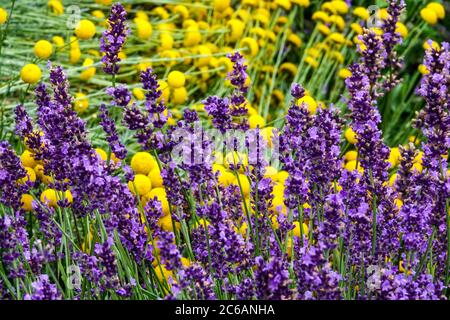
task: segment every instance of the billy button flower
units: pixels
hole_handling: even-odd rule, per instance
[[[349,127],[345,130],[344,135],[346,139],[349,143],[355,145],[357,141],[357,137],[356,134],[351,127]]]
[[[47,5],[50,11],[57,16],[59,16],[63,14],[64,12],[64,8],[62,3],[61,0],[51,0],[49,1],[48,1]]]
[[[312,20],[316,21],[320,21],[326,24],[328,24],[330,22],[330,18],[328,14],[326,12],[319,10],[320,11],[315,11],[312,16]]]
[[[343,79],[345,79],[351,76],[352,74],[350,70],[346,68],[343,68],[338,71],[338,76]]]
[[[77,37],[72,36],[71,38],[70,36],[70,43],[69,58],[69,62],[72,64],[76,64],[79,60],[81,56],[81,50],[80,50]]]
[[[22,80],[26,83],[30,84],[34,84],[38,82],[41,78],[42,74],[41,69],[35,64],[27,64],[21,69],[20,76]]]
[[[185,85],[186,79],[184,73],[183,73],[179,71],[171,71],[168,76],[168,78],[167,82],[170,87],[174,89],[183,87]]]
[[[21,162],[24,167],[29,167],[33,168],[36,166],[37,162],[34,158],[33,154],[28,150],[25,150],[20,157]]]
[[[150,171],[154,168],[158,166],[157,162],[153,156],[150,153],[146,152],[138,152],[132,157],[130,165],[135,174],[139,174],[148,175]]]
[[[365,20],[369,19],[370,15],[369,11],[364,7],[359,6],[354,9],[353,10],[352,14],[358,17],[363,20]]]
[[[152,169],[151,169],[148,175],[148,176],[151,181],[152,188],[164,187],[163,186],[163,179],[160,171],[159,166],[156,166]]]
[[[238,19],[232,19],[227,22],[228,33],[227,31],[226,38],[227,42],[237,42],[242,36],[245,29],[245,25],[244,22]]]
[[[73,107],[75,111],[79,114],[81,114],[85,112],[89,106],[89,101],[84,93],[79,92],[75,94],[75,99],[73,103]]]
[[[55,45],[57,49],[58,49],[62,48],[65,44],[64,38],[60,36],[53,36],[52,39],[53,44]]]
[[[61,191],[57,191],[54,189],[48,188],[50,189],[46,189],[41,193],[40,198],[41,203],[42,203],[50,207],[56,208],[58,205],[58,201],[61,200],[65,199],[67,200],[69,204],[73,202],[73,198],[71,193],[70,190],[66,190],[64,193]]]
[[[5,23],[7,20],[8,14],[6,10],[4,8],[0,7],[0,25],[5,24]]]
[[[441,50],[440,49],[440,45],[436,41],[430,40],[428,40],[424,42],[422,47],[423,47],[424,50],[430,50],[431,48],[437,51]]]
[[[34,54],[35,54],[37,58],[43,59],[47,59],[52,55],[53,51],[53,47],[51,43],[49,41],[45,40],[38,40],[34,46]]]
[[[167,198],[167,194],[164,188],[160,187],[155,187],[150,191],[143,196],[142,199],[142,205],[145,206],[150,199],[154,199],[155,198],[159,201],[161,202],[162,210],[164,216],[169,215],[170,215],[170,208],[169,203]]]
[[[95,76],[96,72],[96,68],[92,66],[94,64],[94,60],[90,58],[86,58],[83,63],[82,66],[87,68],[80,73],[80,79],[83,81],[87,81],[91,79]]]
[[[134,21],[136,25],[136,30],[138,38],[142,40],[146,40],[150,38],[152,34],[153,30],[151,25],[149,21],[142,17],[138,17],[134,19]]]
[[[45,174],[44,166],[41,164],[37,164],[34,168],[36,175],[43,184],[47,185],[51,183],[53,183],[54,179],[52,177]]]
[[[214,174],[217,174],[218,183],[224,186],[228,186],[233,183],[235,176],[232,172],[228,171],[223,165],[216,163],[215,162],[212,166],[212,170]]]
[[[143,196],[144,195],[150,192],[152,187],[151,182],[151,181],[146,175],[140,174],[136,174],[133,180],[128,182],[128,187],[131,192],[135,195]]]
[[[244,51],[247,55],[251,57],[255,57],[258,54],[259,50],[259,46],[256,40],[252,38],[248,37],[244,37],[240,42],[240,46],[241,48],[245,48],[245,51]]]
[[[25,184],[29,182],[34,183],[36,180],[36,174],[33,168],[28,167],[24,167],[24,168],[26,172],[26,176],[18,180],[18,183],[21,185]]]
[[[310,0],[291,0],[292,3],[300,6],[301,7],[302,7],[306,8],[310,6]]]
[[[230,7],[230,0],[214,0],[213,3],[213,7],[215,12],[216,11],[220,13],[222,13],[227,9]]]
[[[343,157],[346,162],[353,161],[353,160],[357,160],[358,152],[355,150],[350,150],[345,153]]]
[[[317,103],[315,100],[315,99],[308,95],[306,95],[296,101],[298,105],[302,105],[302,104],[307,108],[309,113],[311,114],[315,114],[317,109]]]
[[[436,2],[432,2],[427,5],[426,8],[433,10],[436,14],[438,19],[444,19],[445,17],[445,10],[444,6],[440,3]]]
[[[80,39],[85,40],[90,39],[94,36],[96,32],[96,28],[94,23],[92,21],[85,19],[81,20],[80,20],[75,28],[75,35]]]
[[[199,28],[197,24],[192,24],[185,29],[183,43],[185,47],[192,47],[199,44],[202,40],[202,36],[199,30]]]
[[[437,23],[438,19],[437,13],[433,10],[430,8],[427,7],[422,9],[421,8],[420,15],[425,22],[431,25],[433,25]]]
[[[34,200],[34,198],[29,194],[24,194],[21,196],[21,200],[22,208],[23,209],[28,212],[29,212],[33,211],[32,204]]]

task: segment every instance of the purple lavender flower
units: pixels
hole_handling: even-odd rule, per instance
[[[106,134],[108,143],[112,151],[117,158],[122,160],[126,158],[127,152],[125,146],[121,143],[117,132],[116,127],[114,122],[109,116],[108,110],[104,104],[102,104],[99,109],[100,113],[99,116],[101,119],[100,124],[103,128]]]
[[[119,70],[119,66],[118,64],[121,60],[118,55],[124,44],[129,31],[128,27],[126,23],[127,13],[123,6],[119,2],[112,5],[110,14],[108,20],[108,29],[103,32],[100,42],[100,51],[105,54],[102,59],[104,66],[104,71],[109,74],[113,75],[117,74]]]
[[[295,294],[290,287],[292,281],[289,276],[288,262],[278,257],[273,257],[267,262],[260,256],[255,258],[256,267],[255,274],[255,279],[256,295],[257,299],[274,300],[280,300],[291,299],[295,297]]]
[[[108,87],[105,92],[113,98],[113,100],[110,104],[121,107],[126,107],[129,103],[131,99],[131,94],[127,87],[123,85],[120,85],[116,87]]]
[[[400,81],[398,74],[403,64],[402,60],[394,49],[394,47],[402,42],[401,35],[396,31],[397,27],[397,23],[401,14],[405,7],[405,2],[402,0],[389,0],[387,9],[388,17],[383,20],[381,28],[383,32],[382,37],[385,53],[384,64],[389,73],[383,84],[383,88],[388,91],[397,85]]]
[[[47,274],[41,274],[36,281],[32,283],[32,287],[33,291],[32,294],[28,294],[24,296],[24,300],[60,300],[62,297],[55,284],[51,283]]]

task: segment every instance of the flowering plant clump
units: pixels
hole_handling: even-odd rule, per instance
[[[25,0],[0,9],[0,298],[23,300],[98,299],[393,300],[446,299],[450,297],[450,172],[448,160],[450,145],[450,47],[446,3],[388,0],[374,12],[358,1],[225,1],[148,4],[141,1],[84,1],[68,13],[61,0],[33,3]]]

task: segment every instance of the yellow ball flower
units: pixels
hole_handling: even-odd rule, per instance
[[[360,162],[359,162],[356,160],[352,160],[348,162],[347,162],[344,167],[349,171],[352,171],[357,170],[361,173],[363,172],[363,168],[361,166]]]
[[[256,127],[263,128],[264,127],[266,122],[264,118],[262,116],[258,115],[253,115],[249,117],[249,125],[251,129],[253,129],[258,128]]]
[[[35,56],[41,59],[45,59],[49,58],[52,54],[53,50],[53,46],[52,45],[49,41],[45,40],[40,40],[35,44],[34,49]]]
[[[429,70],[427,68],[424,64],[420,64],[418,67],[418,71],[423,75],[429,74]]]
[[[180,88],[184,86],[185,84],[186,79],[184,73],[183,73],[179,71],[171,71],[168,76],[168,81],[167,79],[168,85],[172,88]]]
[[[158,165],[155,159],[152,155],[147,152],[138,152],[133,156],[131,160],[131,164],[130,164],[133,171],[137,174],[139,174],[148,175],[151,170],[156,166],[158,166]]]
[[[341,0],[333,0],[335,1],[331,1],[331,5],[335,10],[337,13],[341,14],[345,14],[348,12],[349,8],[346,2]]]
[[[275,168],[271,166],[267,166],[264,171],[264,178],[271,178],[273,180],[276,175],[278,172],[279,171]]]
[[[358,152],[354,150],[349,150],[351,151],[347,151],[344,156],[345,161],[349,161],[356,160],[358,155]]]
[[[107,161],[107,156],[108,158],[106,151],[101,148],[96,148],[95,151],[98,157],[103,161]]]
[[[152,34],[153,29],[149,21],[145,20],[141,18],[137,18],[134,20],[136,24],[138,38],[142,40],[147,40]]]
[[[37,65],[33,64],[26,64],[21,70],[20,75],[22,80],[26,83],[30,84],[34,84],[38,82],[41,78],[42,74],[41,70]]]
[[[433,25],[437,23],[438,17],[435,11],[429,8],[424,8],[420,11],[420,15],[424,21],[431,25]]]
[[[92,66],[94,64],[94,60],[90,58],[86,58],[83,63],[83,67],[88,67],[89,67],[90,68],[87,68],[81,72],[80,77],[81,80],[86,81],[87,81],[94,77],[96,73],[96,68],[94,67],[90,67],[88,66]]]
[[[167,82],[163,80],[158,80],[159,89],[162,91],[162,94],[159,100],[163,100],[166,102],[168,102],[170,95],[170,88]]]
[[[22,165],[25,167],[27,167],[34,168],[36,165],[37,164],[32,153],[30,152],[31,151],[25,150],[20,157]]]
[[[310,6],[310,0],[291,0],[291,2],[305,8]]]
[[[134,97],[138,100],[143,100],[145,99],[145,95],[144,91],[140,88],[133,88],[132,93]]]
[[[256,40],[252,38],[248,37],[246,37],[241,40],[240,45],[242,48],[246,48],[246,54],[247,52],[250,57],[255,57],[259,51],[259,46]]]
[[[8,14],[6,10],[4,8],[0,7],[0,25],[4,24],[7,20]]]
[[[304,61],[313,68],[314,68],[314,69],[318,67],[319,63],[317,60],[310,56],[307,56]]]
[[[47,185],[53,182],[53,178],[51,176],[45,175],[44,167],[40,164],[37,164],[34,168],[36,175],[42,182],[43,183]]]
[[[152,188],[163,187],[163,179],[158,165],[157,165],[149,172],[148,177],[150,178],[152,186]]]
[[[75,33],[78,38],[81,39],[86,40],[91,38],[95,35],[96,31],[96,28],[94,23],[89,20],[85,19],[81,20],[80,20],[75,29]]]
[[[309,229],[307,225],[304,222],[302,225],[302,230],[300,228],[300,224],[298,221],[294,221],[293,223],[294,225],[293,234],[294,236],[299,238],[302,235],[304,236],[308,234]],[[302,233],[300,232],[302,231]]]
[[[168,50],[172,49],[174,41],[172,35],[166,32],[160,34],[160,43],[161,41],[160,48],[162,50]]]
[[[229,30],[229,32],[227,35],[228,37],[228,41],[235,42],[239,40],[242,36],[245,29],[245,25],[244,22],[238,19],[232,19],[227,22],[227,26]]]
[[[250,182],[247,176],[243,174],[238,174],[237,178],[235,175],[234,179],[233,184],[239,187],[240,187],[241,191],[245,198],[249,198],[248,197],[250,193]]]
[[[225,157],[224,159],[224,163],[225,167],[229,169],[233,166],[233,168],[235,168],[240,165],[240,169],[242,169],[248,166],[248,158],[246,154],[241,153],[234,151],[232,152],[228,152]]]
[[[186,102],[188,93],[185,87],[179,87],[181,88],[177,88],[173,89],[171,102],[177,105],[183,104]]]
[[[427,9],[428,8],[434,11],[439,19],[444,19],[445,17],[445,10],[444,6],[440,3],[436,2],[432,2],[427,5]]]
[[[235,175],[229,171],[228,171],[224,169],[223,171],[219,171],[218,178],[218,183],[224,186],[228,186],[232,184],[233,183],[235,179]]]
[[[55,44],[57,48],[63,47],[65,43],[64,38],[60,36],[53,36],[52,39],[53,43]]]
[[[164,216],[158,220],[158,226],[160,226],[163,230],[171,232],[174,232],[174,223],[176,229],[179,230],[181,225],[180,224],[179,222],[174,222],[170,214]]]
[[[338,75],[340,78],[345,79],[351,76],[352,74],[350,70],[345,68],[343,68],[339,70]]]
[[[390,153],[388,161],[392,166],[393,167],[397,166],[399,164],[401,157],[399,149],[396,147],[394,147],[390,149]]]
[[[32,205],[32,203],[34,199],[30,194],[24,194],[21,196],[21,200],[22,208],[23,209],[28,212],[30,212],[33,210]]]
[[[307,95],[297,100],[297,104],[300,105],[304,105],[308,110],[310,114],[314,114],[316,112],[317,108],[317,102],[310,96]]]
[[[345,42],[345,38],[343,34],[336,32],[332,32],[328,37],[329,39],[338,44],[341,44]]]
[[[438,51],[440,50],[440,45],[436,41],[428,40],[423,43],[423,48],[426,50],[430,50],[431,48]]]
[[[188,47],[192,47],[199,44],[202,40],[202,36],[197,25],[191,25],[185,29],[184,40],[183,39],[184,46]]]
[[[230,7],[230,0],[214,0],[213,5],[214,10],[218,12],[223,12],[228,8]]]
[[[136,194],[142,196],[150,192],[151,188],[152,188],[151,184],[151,180],[145,175],[141,174],[136,174],[133,181],[128,181],[128,186],[131,192],[136,195]]]
[[[169,282],[169,278],[174,279],[174,277],[172,271],[168,270],[162,265],[157,265],[154,269],[156,276],[158,280],[161,284],[167,283],[168,284]]]
[[[95,0],[96,3],[99,4],[107,6],[111,5],[112,1],[113,0]]]
[[[170,214],[170,208],[169,203],[167,199],[167,195],[165,189],[160,187],[158,187],[153,189],[143,197],[143,202],[146,204],[150,199],[154,199],[156,197],[157,200],[161,202],[162,210],[163,215],[165,216]]]
[[[389,179],[389,185],[392,187],[394,185],[398,175],[396,174],[398,173],[394,173]]]
[[[68,190],[65,191],[64,194],[60,191],[56,191],[55,189],[50,189],[50,188],[45,190],[41,193],[40,200],[43,204],[45,204],[50,207],[54,207],[53,208],[57,207],[57,202],[58,200],[67,199],[68,202],[71,203],[73,202],[73,198],[71,192]]]
[[[277,173],[274,178],[274,181],[280,184],[284,185],[285,182],[289,176],[289,173],[286,171],[282,170]]]
[[[58,16],[63,14],[64,12],[64,8],[62,3],[61,0],[49,0],[47,6],[48,4],[48,7],[51,11],[54,14]]]
[[[365,20],[369,19],[370,15],[369,11],[366,8],[362,7],[356,7],[353,11],[353,15],[354,15],[364,20]]]
[[[73,102],[74,110],[79,114],[84,113],[87,109],[89,106],[89,101],[84,93],[79,92],[75,94],[75,101]]]
[[[344,135],[347,141],[351,144],[356,144],[357,140],[357,138],[356,134],[351,127],[350,127],[345,130]]]
[[[26,172],[26,176],[20,179],[19,179],[18,183],[22,185],[28,182],[30,182],[34,183],[36,180],[36,174],[33,168],[29,167],[24,167],[24,168]]]
[[[402,23],[401,22],[397,22],[396,26],[396,30],[394,30],[400,34],[402,38],[406,38],[408,34],[408,30],[406,26]]]

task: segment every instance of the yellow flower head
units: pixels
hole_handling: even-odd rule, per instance
[[[20,75],[23,82],[30,84],[34,84],[38,82],[41,78],[42,74],[41,70],[37,65],[33,64],[26,64],[21,70]]]

